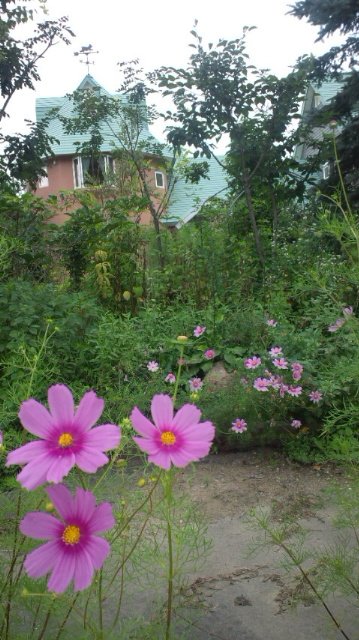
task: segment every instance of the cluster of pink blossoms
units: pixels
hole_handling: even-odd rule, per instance
[[[272,373],[269,369],[265,369],[264,374],[254,379],[253,384],[253,388],[261,392],[267,392],[271,389],[278,391],[280,397],[284,397],[286,394],[292,397],[299,397],[302,393],[304,388],[300,385],[291,383],[282,376]],[[272,365],[278,369],[285,371],[290,368],[293,382],[297,382],[301,380],[304,369],[303,365],[298,362],[294,362],[289,365],[288,361],[283,355],[282,347],[278,346],[273,346],[269,351],[269,355],[272,360]],[[244,365],[246,369],[255,369],[262,365],[262,361],[259,356],[254,355],[244,360]],[[310,400],[315,403],[319,403],[323,397],[321,391],[312,391],[309,395]],[[245,383],[249,383],[246,378]],[[244,383],[241,379],[242,385]]]
[[[48,513],[37,511],[26,514],[20,524],[20,530],[25,535],[46,542],[28,554],[23,565],[29,577],[36,578],[49,574],[48,589],[56,593],[62,593],[73,580],[75,591],[81,591],[90,585],[95,571],[101,568],[110,551],[110,544],[100,535],[115,526],[111,503],[106,502],[96,505],[96,498],[92,492],[77,487],[74,497],[61,481],[75,465],[87,473],[93,473],[109,461],[104,452],[118,447],[121,435],[118,425],[106,424],[94,427],[104,409],[104,401],[92,391],[85,393],[76,410],[71,392],[65,385],[57,384],[48,389],[49,412],[42,404],[33,399],[26,400],[20,407],[19,417],[25,429],[38,438],[9,453],[6,465],[16,464],[25,465],[17,478],[26,489],[33,489],[47,482],[55,483],[46,489],[49,497],[58,513],[58,518]],[[131,416],[133,427],[142,436],[133,438],[141,450],[149,454],[149,460],[163,469],[169,469],[171,465],[182,467],[208,454],[215,434],[212,422],[199,423],[201,412],[194,405],[186,404],[174,416],[172,399],[166,395],[154,395],[151,408],[154,425],[137,408],[133,409]]]

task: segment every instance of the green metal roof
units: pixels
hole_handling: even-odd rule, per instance
[[[212,158],[207,161],[209,165],[208,178],[203,178],[196,184],[186,183],[184,179],[178,180],[174,187],[167,215],[163,222],[173,225],[180,226],[193,218],[208,199],[214,196],[225,198],[228,185],[225,170],[219,165],[217,161]],[[90,137],[89,133],[66,134],[58,117],[54,116],[50,121],[47,130],[50,135],[59,141],[51,146],[54,156],[77,154],[77,143],[83,143],[89,141]],[[69,118],[75,116],[72,100],[67,96],[42,98],[36,99],[36,117],[38,122],[44,119],[52,109],[58,109],[59,115]],[[146,143],[146,151],[158,156],[163,155],[171,159],[171,150],[160,143],[149,131],[147,122],[144,121],[138,142]],[[104,153],[111,153],[118,144],[113,132],[119,129],[119,123],[114,119],[108,123],[104,123],[101,130],[104,140],[100,150]],[[121,105],[126,105],[127,101],[126,95],[118,93],[110,94],[89,74],[84,77],[77,90],[95,89],[102,94],[116,97]],[[198,158],[198,162],[203,160]]]
[[[194,184],[188,183],[183,179],[178,180],[175,184],[168,209],[168,213],[164,222],[179,227],[192,219],[199,211],[206,201],[215,196],[222,198],[227,197],[228,187],[227,174],[221,165],[213,158],[209,159],[205,159],[209,165],[208,178],[202,178],[198,183]],[[223,157],[219,157],[219,161],[223,161]],[[198,159],[198,161],[203,161],[203,159]]]
[[[73,155],[77,153],[77,148],[76,143],[84,143],[89,141],[90,137],[90,133],[83,133],[69,134],[65,132],[61,123],[58,117],[54,116],[49,123],[47,130],[48,134],[59,141],[52,144],[52,151],[55,156],[64,155]],[[75,115],[72,100],[67,96],[55,97],[40,98],[36,100],[36,118],[39,123],[54,108],[58,109],[59,116],[70,118]],[[119,121],[114,118],[107,123],[104,122],[101,131],[103,138],[103,142],[100,149],[104,153],[113,151],[114,147],[119,145],[114,137],[114,133],[119,131]],[[97,82],[89,73],[82,81],[76,90],[96,89],[103,95],[108,95],[117,98],[120,105],[127,105],[127,99],[125,95],[120,93],[110,94],[102,87]],[[138,142],[147,144],[149,153],[152,145],[155,148],[159,143],[149,131],[147,122],[144,119],[141,129]]]

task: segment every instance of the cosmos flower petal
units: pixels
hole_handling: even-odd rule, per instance
[[[25,535],[37,539],[48,539],[55,538],[63,528],[62,523],[53,516],[47,513],[35,512],[29,512],[24,517],[20,523],[20,531]]]
[[[48,451],[47,446],[43,440],[30,442],[9,453],[7,459],[6,466],[14,464],[23,464],[27,463]]]
[[[154,422],[156,426],[160,428],[164,427],[168,427],[171,423],[173,418],[173,403],[171,397],[167,395],[163,394],[158,394],[153,397],[151,405],[151,411]]]
[[[28,575],[33,578],[38,578],[44,576],[52,570],[56,562],[58,557],[59,545],[58,541],[51,540],[30,552],[27,556],[24,563],[24,567]]]
[[[97,506],[88,526],[89,533],[94,533],[106,531],[112,528],[115,524],[115,519],[113,515],[111,504],[105,502]]]
[[[76,463],[76,459],[74,453],[67,453],[66,455],[60,456],[55,457],[51,465],[48,470],[46,478],[48,482],[58,483],[62,481],[63,479],[69,472]]]
[[[108,556],[110,552],[110,545],[107,540],[97,536],[90,535],[86,542],[86,550],[91,558],[94,568],[97,569],[101,568],[104,562]]]
[[[159,451],[160,449],[159,445],[158,444],[155,440],[145,438],[137,437],[133,437],[133,439],[142,451],[152,455]]]
[[[192,454],[187,452],[183,449],[176,451],[171,451],[170,456],[172,463],[177,467],[184,467],[186,466],[194,460]]]
[[[156,453],[152,454],[149,455],[149,461],[153,463],[161,468],[166,469],[166,470],[170,468],[171,464],[171,459],[169,451],[159,449]]]
[[[186,438],[197,440],[213,440],[215,433],[215,428],[213,424],[209,421],[204,421],[206,422],[191,425],[183,429],[181,432]]]
[[[97,471],[97,469],[104,465],[108,462],[108,457],[103,453],[92,447],[84,446],[76,455],[76,463],[79,468],[88,473],[93,473]]]
[[[98,397],[94,391],[90,391],[85,393],[80,402],[75,415],[75,422],[80,431],[87,431],[95,424],[100,417],[104,409],[104,400]]]
[[[72,424],[74,417],[74,403],[72,394],[70,390],[66,385],[60,384],[52,385],[48,390],[48,402],[51,414],[53,416],[55,423],[62,423],[66,425]]]
[[[31,398],[31,399],[25,401],[21,404],[18,416],[25,429],[31,433],[41,438],[45,438],[52,434],[51,433],[53,428],[53,420],[50,414],[42,404]]]
[[[46,490],[49,497],[54,506],[64,521],[72,518],[75,510],[74,501],[73,497],[69,489],[63,484],[58,485],[49,487],[48,486]]]
[[[178,410],[173,420],[173,426],[182,430],[195,424],[198,424],[201,416],[201,411],[194,405],[190,404],[186,404]]]
[[[49,457],[47,453],[45,453],[35,458],[25,466],[19,474],[18,473],[17,479],[21,485],[29,490],[33,490],[45,482],[48,470],[50,465],[52,461]]]
[[[73,499],[74,505],[74,515],[81,521],[86,523],[92,519],[95,513],[96,505],[96,499],[93,493],[82,488],[77,488],[76,493]]]
[[[158,433],[158,431],[154,425],[141,413],[137,407],[133,408],[130,418],[132,422],[134,429],[141,435],[145,437],[153,437],[154,433]]]
[[[56,563],[53,568],[51,576],[48,582],[48,589],[57,593],[61,593],[65,591],[73,578],[75,570],[76,559],[76,555],[72,553],[67,553],[62,549],[57,555]]]
[[[105,451],[116,448],[119,445],[121,436],[120,428],[118,426],[111,424],[104,424],[90,430],[85,434],[83,442],[85,447],[93,447],[100,450]]]
[[[183,447],[184,452],[192,455],[192,460],[197,460],[208,455],[212,443],[208,441],[191,441],[190,445]]]
[[[82,548],[81,553],[76,554],[75,562],[74,579],[74,587],[75,591],[81,591],[87,588],[91,583],[93,576],[94,572],[94,568],[90,554],[86,550],[86,548]]]

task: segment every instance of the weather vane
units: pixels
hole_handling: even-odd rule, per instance
[[[90,64],[94,64],[94,62],[89,60],[89,56],[94,55],[99,53],[99,51],[94,51],[92,45],[90,44],[87,46],[82,46],[80,50],[80,51],[74,53],[75,56],[86,56],[86,60],[80,60],[80,62],[86,64],[87,66],[87,72],[89,75],[89,70]]]

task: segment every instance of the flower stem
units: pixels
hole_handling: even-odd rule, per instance
[[[166,516],[167,522],[168,559],[168,577],[167,600],[166,634],[164,639],[170,640],[171,636],[172,613],[173,597],[173,581],[174,573],[173,550],[172,527],[171,517],[172,515],[172,501],[173,479],[173,473],[171,468],[164,476],[164,482],[165,496],[167,504]]]
[[[181,374],[183,358],[184,350],[184,344],[181,344],[180,349],[180,354],[178,362],[178,367],[175,386],[173,396],[173,405],[175,405],[176,400],[178,391]]]

